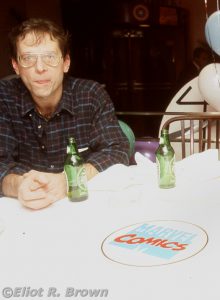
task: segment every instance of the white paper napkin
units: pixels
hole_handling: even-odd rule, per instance
[[[200,153],[196,153],[190,156],[189,156],[182,160],[177,162],[175,168],[176,176],[178,185],[198,183],[220,177],[220,162],[218,159],[218,149],[210,149]]]
[[[3,222],[0,218],[0,233],[2,233],[4,231],[5,227]]]
[[[110,167],[106,171],[101,172],[88,182],[89,189],[96,191],[121,191],[129,188],[135,186],[147,185],[150,187],[154,187],[158,185],[157,168],[156,164],[138,152],[136,152],[135,155],[136,166],[126,166],[122,164],[117,164]],[[175,166],[176,182],[176,186],[190,185],[220,177],[220,161],[218,161],[218,150],[214,149],[209,149],[209,150],[191,155],[180,161],[176,162]]]
[[[188,156],[185,158],[175,163],[176,186],[188,185],[192,185],[196,183],[199,183],[220,177],[220,162],[218,159],[218,149],[208,149],[208,150]],[[143,174],[145,168],[146,173],[150,174],[155,178],[157,179],[157,172],[156,163],[152,162],[141,154],[136,152],[135,157],[138,166],[143,169]],[[147,178],[149,179],[149,175]]]
[[[90,190],[101,191],[121,191],[129,188],[133,186],[139,186],[147,184],[151,184],[152,182],[157,183],[157,177],[156,164],[151,161],[138,152],[134,154],[137,165],[133,166],[126,166],[122,164],[116,164],[110,167],[106,171],[101,172],[89,181],[88,184]]]
[[[151,185],[155,186],[155,184],[157,185],[158,180],[157,169],[157,165],[149,159],[138,152],[136,152],[135,155],[135,160],[137,164],[136,168],[134,170],[134,174],[138,181],[142,184],[147,185]]]
[[[122,164],[116,164],[103,171],[98,174],[88,182],[88,185],[90,190],[111,191],[117,191],[122,190],[134,185],[138,185],[140,184],[132,171],[132,168],[124,165]]]

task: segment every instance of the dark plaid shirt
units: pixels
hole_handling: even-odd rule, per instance
[[[90,163],[100,171],[102,171],[112,165],[118,163],[128,164],[128,152],[129,146],[126,138],[119,127],[112,103],[106,91],[96,82],[89,80],[77,79],[68,77],[64,79],[63,88],[63,94],[59,105],[51,118],[47,121],[35,111],[35,106],[30,94],[20,79],[4,80],[0,80],[0,184],[5,174],[22,174],[32,169],[45,172],[62,172],[66,153],[67,140],[69,136],[75,138],[79,149],[84,148],[89,148],[85,151],[81,152],[84,161]]]

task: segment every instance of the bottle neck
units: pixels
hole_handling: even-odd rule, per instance
[[[68,140],[70,141],[69,142],[67,146],[67,154],[74,154],[72,155],[76,154],[74,155],[78,154],[78,151],[76,143],[74,139],[72,138]]]
[[[67,154],[76,154],[79,152],[75,149],[74,145],[71,144],[67,146]]]
[[[169,134],[168,130],[167,129],[163,129],[161,132],[160,141],[159,143],[161,144],[170,145]]]

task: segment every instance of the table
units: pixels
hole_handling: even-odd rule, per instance
[[[1,299],[5,299],[13,294],[12,299],[85,299],[131,300],[136,299],[140,300],[179,299],[220,300],[219,278],[220,272],[220,236],[219,232],[220,224],[220,179],[213,179],[197,186],[183,187],[177,187],[173,189],[163,190],[151,185],[138,185],[119,191],[90,191],[89,200],[79,203],[71,203],[68,199],[64,199],[45,209],[37,211],[30,210],[21,206],[16,199],[0,198],[0,220],[4,222],[5,229],[0,235],[0,289]],[[101,249],[102,243],[107,236],[121,228],[150,220],[174,220],[188,222],[198,225],[208,233],[208,242],[204,249],[197,254],[189,258],[175,263],[149,267],[138,267],[120,264],[109,259],[104,255]],[[95,289],[100,292],[97,297],[90,295]],[[10,286],[12,290],[5,289]]]

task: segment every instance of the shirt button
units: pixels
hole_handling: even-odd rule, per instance
[[[50,165],[50,168],[53,169],[54,167],[54,165]]]
[[[57,113],[57,117],[61,116],[59,115],[61,114]]]
[[[45,145],[43,145],[42,144],[41,149],[45,149]]]
[[[39,129],[43,126],[40,125],[38,125],[38,129]]]
[[[29,117],[32,117],[32,114],[29,114]]]

